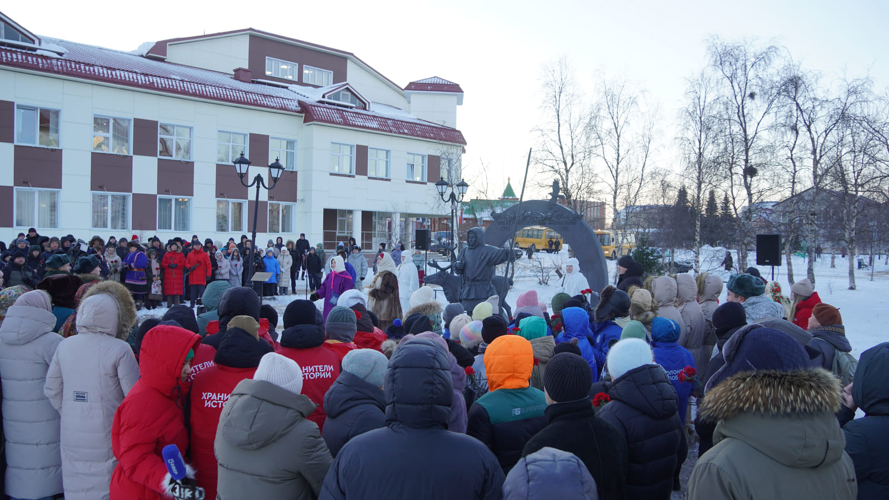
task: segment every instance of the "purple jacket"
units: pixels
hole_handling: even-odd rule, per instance
[[[147,256],[142,251],[135,251],[137,252],[128,253],[124,262],[129,267],[126,273],[125,282],[130,284],[141,285],[145,285],[147,282],[147,277],[145,271],[148,264]]]
[[[345,272],[330,272],[325,279],[323,285],[317,292],[318,297],[324,299],[323,317],[325,322],[330,311],[337,305],[336,302],[340,295],[346,291],[354,288],[353,280],[349,274]]]
[[[466,434],[468,419],[465,397],[463,393],[466,386],[466,380],[467,376],[465,370],[459,366],[455,357],[453,354],[448,353],[449,363],[449,369],[451,376],[453,388],[453,398],[448,423],[448,430],[454,432]]]

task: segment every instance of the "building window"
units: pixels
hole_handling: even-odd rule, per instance
[[[331,172],[346,174],[352,174],[354,165],[354,146],[345,144],[333,143],[331,145]]]
[[[337,210],[337,238],[347,238],[352,236],[353,220],[353,211],[349,210]]]
[[[322,69],[304,65],[303,68],[303,83],[320,86],[326,86],[331,85],[333,75],[332,71],[324,70]]]
[[[217,200],[216,225],[217,232],[239,232],[244,231],[244,216],[246,208],[246,203],[241,201],[221,200]]]
[[[126,194],[92,193],[92,229],[129,230],[130,208],[130,195]]]
[[[60,144],[59,110],[25,106],[17,106],[16,121],[16,143],[21,144],[58,148]]]
[[[357,97],[354,94],[347,90],[343,90],[333,94],[328,98],[331,100],[338,101],[355,105],[357,107],[361,104]]]
[[[266,75],[282,79],[295,80],[297,72],[297,63],[268,57],[266,57]]]
[[[390,151],[381,149],[369,148],[368,151],[368,176],[372,177],[389,178],[390,176]]]
[[[188,161],[192,156],[192,128],[190,127],[161,123],[159,126],[159,139],[158,156],[162,157]]]
[[[280,163],[284,166],[285,170],[296,170],[296,142],[297,141],[279,138],[270,138],[269,159],[275,158],[279,159]]]
[[[0,39],[2,39],[27,43],[33,44],[36,42],[31,39],[26,37],[9,25],[1,21],[0,22]]]
[[[100,152],[108,152],[127,155],[131,153],[130,142],[131,144],[131,120],[101,116],[94,116],[93,145],[93,151]]]
[[[181,231],[191,231],[191,198],[179,197],[161,197],[159,196],[157,200],[158,205],[157,224],[158,230]]]
[[[268,233],[293,233],[293,225],[294,205],[289,204],[269,202]]]
[[[48,190],[15,188],[15,227],[32,227],[46,229],[59,229],[59,190]]]
[[[245,134],[226,132],[218,131],[217,158],[217,163],[222,164],[230,164],[243,153],[247,156],[247,135]]]
[[[407,154],[407,180],[421,182],[426,182],[426,155],[412,154]]]

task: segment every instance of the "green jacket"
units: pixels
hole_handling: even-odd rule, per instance
[[[689,500],[756,499],[855,500],[858,490],[853,462],[844,450],[845,438],[835,415],[841,404],[840,388],[837,379],[822,369],[791,372],[762,371],[743,373],[731,377],[709,392],[701,406],[701,417],[718,422],[714,436],[715,446],[698,460],[688,483]]]

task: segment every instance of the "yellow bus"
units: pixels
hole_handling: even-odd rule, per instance
[[[621,256],[631,254],[636,246],[634,234],[629,232],[619,232],[612,230],[594,230],[597,236],[605,256],[613,260],[617,259]]]
[[[554,248],[561,249],[563,243],[561,235],[553,230],[542,226],[533,226],[522,229],[515,234],[515,246],[525,250],[530,248],[534,251],[549,251],[549,240],[552,239],[554,243]]]

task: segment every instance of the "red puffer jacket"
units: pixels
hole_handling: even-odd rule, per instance
[[[115,412],[112,430],[113,453],[119,462],[114,470],[110,485],[110,495],[112,500],[164,500],[164,482],[168,471],[161,456],[165,445],[174,444],[184,453],[189,443],[183,408],[188,389],[187,383],[181,382],[181,372],[189,350],[196,350],[201,340],[198,335],[177,326],[159,326],[149,330],[143,341],[140,352],[140,378]]]
[[[797,305],[793,323],[805,330],[807,330],[809,321],[812,315],[812,311],[815,306],[821,302],[817,292],[814,292],[812,296],[798,304]]]
[[[183,275],[186,265],[186,259],[181,252],[171,252],[165,253],[161,261],[161,266],[164,271],[163,287],[165,295],[183,295]],[[170,265],[175,265],[175,268],[171,268]]]
[[[208,279],[211,275],[212,271],[212,267],[207,253],[203,251],[203,247],[194,244],[193,248],[186,258],[186,267],[189,268],[196,266],[194,270],[189,272],[188,281],[190,285],[206,285]]]
[[[326,418],[326,414],[323,407],[325,395],[340,374],[340,359],[337,353],[323,346],[325,338],[323,329],[319,326],[302,324],[285,329],[281,336],[281,348],[278,353],[297,362],[303,372],[303,382],[302,393],[318,406],[307,418],[318,425],[319,430],[323,430],[323,425]]]
[[[241,380],[252,378],[262,356],[273,350],[267,342],[238,327],[230,327],[226,332],[214,357],[214,366],[207,367],[195,376],[190,397],[191,459],[196,471],[196,478],[198,485],[205,489],[206,499],[216,499],[217,463],[214,451],[214,443],[222,410],[231,393]]]

